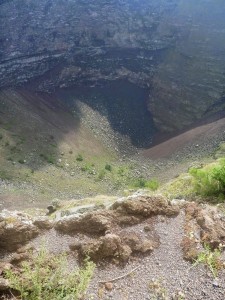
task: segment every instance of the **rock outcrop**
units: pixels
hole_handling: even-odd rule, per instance
[[[56,222],[54,227],[57,231],[68,234],[79,232],[90,234],[103,234],[109,230],[113,227],[123,225],[133,225],[137,224],[150,217],[158,215],[172,216],[176,216],[180,212],[178,206],[172,206],[164,197],[158,196],[138,196],[134,197],[123,198],[118,200],[111,206],[109,210],[105,209],[91,212],[81,216],[72,215],[72,216],[62,218]]]
[[[0,249],[6,250],[11,252],[16,250],[29,241],[33,238],[37,236],[39,232],[37,227],[33,223],[32,218],[25,214],[18,212],[11,212],[4,210],[0,215]]]
[[[223,50],[225,46],[224,35],[224,16],[225,4],[220,1],[208,0],[195,1],[165,0],[112,0],[106,1],[86,0],[59,1],[51,0],[27,1],[29,0],[0,1],[0,87],[23,85],[32,82],[32,88],[38,91],[52,92],[56,89],[71,86],[96,86],[116,80],[126,80],[149,91],[148,107],[152,114],[156,127],[161,131],[173,131],[183,128],[201,118],[215,112],[221,111],[224,106],[224,70],[225,62]]]
[[[187,204],[185,210],[185,225],[184,227],[185,231],[185,235],[182,241],[182,246],[185,259],[193,261],[198,257],[198,255],[202,250],[204,246],[208,247],[212,250],[222,248],[220,249],[224,249],[225,245],[225,219],[223,215],[216,207],[207,205],[199,205],[193,202]]]
[[[86,242],[75,243],[70,245],[70,249],[73,251],[78,251],[79,255],[83,257],[89,256],[92,260],[99,261],[106,259],[113,259],[119,261],[125,262],[129,259],[131,255],[139,252],[144,253],[152,252],[154,248],[158,247],[158,243],[154,240],[142,239],[136,234],[132,233],[125,239],[122,235],[112,234],[109,233],[99,239],[93,239]]]

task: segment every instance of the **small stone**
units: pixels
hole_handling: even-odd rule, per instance
[[[105,282],[105,286],[106,290],[111,291],[113,288],[113,284],[111,282],[107,282],[106,284]]]
[[[9,289],[9,281],[1,277],[0,280],[0,291],[5,291]]]
[[[145,227],[144,225],[144,230],[147,231],[151,231],[151,226],[150,225],[146,225]]]
[[[50,205],[47,207],[48,213],[49,214],[51,214],[55,212],[56,211],[56,207],[52,205]]]
[[[213,287],[219,287],[219,285],[218,278],[214,278],[212,285],[213,283]]]

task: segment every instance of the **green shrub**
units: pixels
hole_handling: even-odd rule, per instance
[[[76,158],[77,159],[75,160],[80,162],[84,160],[83,156],[80,154],[78,154]]]
[[[106,170],[111,172],[112,170],[112,166],[110,164],[106,164],[105,166],[105,170]]]
[[[85,164],[85,165],[81,167],[81,170],[84,172],[86,172],[91,175],[95,175],[95,172],[96,174],[94,167],[93,169],[94,165],[92,164],[89,163]]]
[[[31,262],[23,262],[20,272],[11,270],[6,271],[6,277],[10,283],[10,287],[15,291],[19,292],[22,300],[38,300],[42,299],[45,300],[49,299],[60,300],[68,300],[72,299],[77,300],[82,298],[87,288],[93,273],[95,265],[90,260],[85,260],[83,267],[75,270],[71,270],[71,266],[68,265],[68,260],[66,254],[57,255],[51,255],[43,248],[35,257],[33,253]]]
[[[151,180],[146,182],[145,187],[151,189],[152,191],[156,191],[159,187],[160,184],[159,183],[157,179],[153,179]]]
[[[12,178],[13,177],[4,170],[0,170],[0,179],[5,180],[11,180]]]
[[[101,180],[105,177],[106,173],[106,170],[104,169],[102,170],[100,170],[98,176],[97,175],[97,180]]]
[[[221,262],[220,258],[221,256],[221,252],[219,249],[211,250],[209,245],[204,245],[204,250],[201,252],[199,254],[194,264],[194,266],[199,264],[203,264],[207,266],[207,267],[212,273],[214,277],[217,277],[218,271],[221,267]]]
[[[205,196],[213,196],[220,197],[224,198],[225,192],[225,159],[221,159],[215,164],[210,165],[203,168],[192,168],[188,171],[193,177],[193,183],[195,192],[200,195]]]
[[[137,179],[134,185],[135,187],[140,188],[144,188],[146,184],[147,180],[143,178],[138,178],[140,179]]]
[[[20,159],[17,161],[21,164],[24,164],[26,162],[22,159]]]
[[[15,146],[12,146],[10,149],[11,153],[17,153],[21,151],[20,149]]]
[[[135,181],[134,186],[134,187],[141,188],[146,188],[150,189],[154,191],[158,189],[159,185],[159,183],[157,179],[155,179],[147,180],[141,177],[142,178],[139,178]]]
[[[122,167],[119,167],[117,172],[119,176],[124,177],[125,176],[129,176],[129,167],[124,166],[120,166]]]
[[[55,158],[53,156],[49,155],[49,157],[48,155],[46,161],[50,164],[54,164],[55,162]]]
[[[45,154],[41,153],[40,156],[42,158],[47,162],[51,164],[54,164],[55,162],[55,158],[53,154]]]

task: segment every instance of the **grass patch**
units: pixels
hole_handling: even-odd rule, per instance
[[[186,198],[190,197],[194,193],[192,181],[193,180],[191,175],[187,174],[181,174],[181,175],[165,185],[160,188],[160,190],[164,195],[170,199],[177,198],[179,198],[180,199],[185,197]]]
[[[4,170],[0,170],[0,179],[5,180],[11,180],[12,178],[13,177]]]
[[[96,173],[95,169],[94,168],[94,164],[92,163],[86,163],[85,165],[81,167],[81,171],[86,172],[91,175],[95,175]]]
[[[83,156],[80,154],[78,154],[76,158],[77,159],[75,160],[80,162],[84,160]]]
[[[223,158],[218,160],[214,163],[208,165],[202,168],[192,168],[189,170],[189,174],[192,175],[193,179],[193,187],[196,194],[203,196],[214,196],[218,198],[218,200],[224,200],[225,196],[225,158]]]
[[[6,271],[6,277],[9,281],[12,289],[19,292],[21,299],[26,300],[32,300],[49,299],[60,300],[62,299],[67,300],[72,299],[77,300],[82,298],[87,288],[94,271],[95,265],[87,259],[84,262],[83,267],[72,271],[68,262],[68,258],[66,254],[62,254],[57,256],[49,254],[45,249],[41,249],[37,255],[32,254],[32,258],[31,261],[23,263],[19,273],[12,270]]]
[[[106,171],[107,170],[103,169],[99,171],[97,178],[97,180],[103,180],[106,174]]]
[[[219,269],[221,269],[221,259],[220,261],[221,252],[219,249],[211,250],[209,245],[204,245],[204,249],[198,256],[198,257],[195,262],[194,265],[195,266],[199,264],[203,264],[210,270],[214,277],[214,278],[217,277]]]
[[[111,165],[107,163],[105,166],[105,170],[109,171],[110,173],[112,170],[112,166]]]
[[[55,158],[53,154],[45,154],[41,153],[40,156],[40,157],[50,164],[55,164]]]
[[[156,179],[147,180],[141,177],[142,178],[139,178],[134,182],[133,187],[138,188],[145,188],[149,189],[153,191],[155,191],[159,188],[159,184],[160,185],[158,180]]]

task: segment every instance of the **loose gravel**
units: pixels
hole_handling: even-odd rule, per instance
[[[85,300],[107,300],[111,299],[116,300],[151,300],[160,299],[164,300],[168,299],[181,300],[225,300],[225,271],[220,271],[218,279],[214,279],[212,274],[205,266],[201,265],[194,266],[190,263],[184,260],[182,256],[181,241],[184,235],[183,227],[184,223],[184,213],[182,210],[176,218],[166,218],[159,216],[146,220],[144,223],[133,226],[127,227],[124,232],[135,232],[142,236],[147,238],[156,237],[159,241],[159,247],[155,249],[152,253],[145,255],[139,254],[131,259],[125,266],[118,265],[111,263],[100,262],[97,266],[92,280],[86,295]],[[32,243],[37,249],[44,242],[51,251],[56,253],[69,250],[69,244],[77,240],[89,239],[83,235],[69,236],[59,234],[53,229],[47,232],[41,237],[36,238]],[[152,229],[150,232],[144,230],[146,224],[151,224]],[[74,255],[71,261],[76,267],[77,261]],[[113,279],[126,275],[126,276],[120,279],[115,280]],[[99,283],[103,281],[108,282],[105,284]],[[175,294],[180,296],[176,299]],[[131,272],[134,268],[135,272]]]
[[[218,282],[218,287],[213,287],[214,279],[208,270],[203,266],[199,265],[194,267],[189,263],[183,260],[180,244],[184,233],[183,230],[184,214],[182,211],[179,216],[175,218],[156,222],[155,229],[160,239],[160,244],[159,248],[154,250],[153,253],[145,257],[138,256],[135,261],[129,263],[123,268],[111,264],[103,268],[96,269],[95,274],[88,291],[87,299],[95,300],[100,299],[106,300],[107,299],[119,300],[126,299],[132,300],[169,299],[173,299],[175,293],[180,293],[180,300],[183,294],[186,300],[199,300],[203,299],[212,300],[225,300],[225,274],[220,274]],[[113,282],[112,291],[108,291],[98,282],[103,281],[109,281],[130,272],[133,268],[138,268],[134,272],[122,279]],[[159,285],[157,292],[150,288],[153,282],[157,282]],[[160,292],[168,295],[166,299],[159,296]]]

